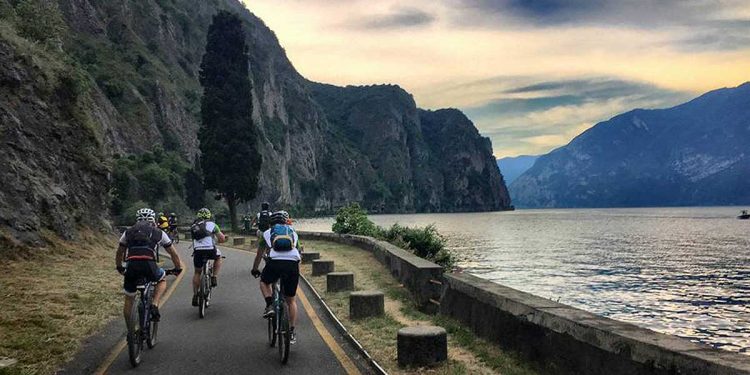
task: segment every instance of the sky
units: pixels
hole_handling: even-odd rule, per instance
[[[468,115],[483,135],[491,138],[496,157],[546,153],[563,145],[592,125],[634,108],[664,108],[684,102],[704,92],[723,87],[733,87],[750,80],[750,0],[418,0],[408,1],[378,0],[245,0],[244,4],[274,31],[295,68],[309,80],[339,85],[397,84],[413,94],[418,106],[425,109],[458,108]]]

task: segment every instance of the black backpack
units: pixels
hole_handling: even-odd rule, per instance
[[[271,212],[267,210],[264,210],[259,213],[258,223],[257,224],[260,231],[264,232],[270,228],[270,222]]]
[[[212,234],[211,232],[207,230],[207,222],[204,220],[196,220],[190,227],[191,236],[193,240],[200,240]]]
[[[155,227],[150,222],[141,221],[127,229],[125,237],[127,249],[127,255],[126,260],[158,260],[158,254],[157,247],[162,237],[161,230]]]

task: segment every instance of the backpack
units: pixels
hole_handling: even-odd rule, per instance
[[[275,251],[291,251],[294,247],[294,231],[289,225],[275,224],[271,229],[270,235],[272,247]]]
[[[207,230],[207,222],[204,220],[196,220],[190,227],[191,236],[193,240],[200,240],[212,234],[211,232]]]
[[[258,224],[257,222],[258,228],[261,232],[264,232],[270,228],[270,220],[271,212],[267,210],[264,210],[259,213]]]
[[[158,260],[158,256],[157,247],[162,237],[160,230],[147,222],[139,222],[127,229],[126,234],[126,239],[127,255],[126,260]]]

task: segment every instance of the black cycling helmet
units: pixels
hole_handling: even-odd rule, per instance
[[[261,210],[269,210],[270,208],[270,204],[267,202],[263,202],[261,205]]]
[[[271,224],[275,225],[276,224],[287,224],[287,220],[289,219],[289,214],[285,211],[281,210],[281,211],[274,212],[271,216],[270,219]]]

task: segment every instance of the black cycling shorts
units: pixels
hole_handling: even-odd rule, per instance
[[[138,280],[144,279],[145,281],[156,282],[163,280],[166,274],[164,270],[158,266],[156,262],[151,260],[132,260],[127,262],[127,266],[124,278],[123,289],[126,294],[131,295],[135,293],[137,289]]]
[[[261,280],[263,283],[270,284],[274,283],[281,278],[281,286],[283,293],[287,297],[295,297],[299,279],[299,262],[290,260],[268,260],[261,274]]]
[[[210,260],[214,260],[218,258],[218,253],[215,247],[214,249],[205,249],[194,250],[193,255],[193,263],[195,268],[201,268],[205,262],[210,259]]]

